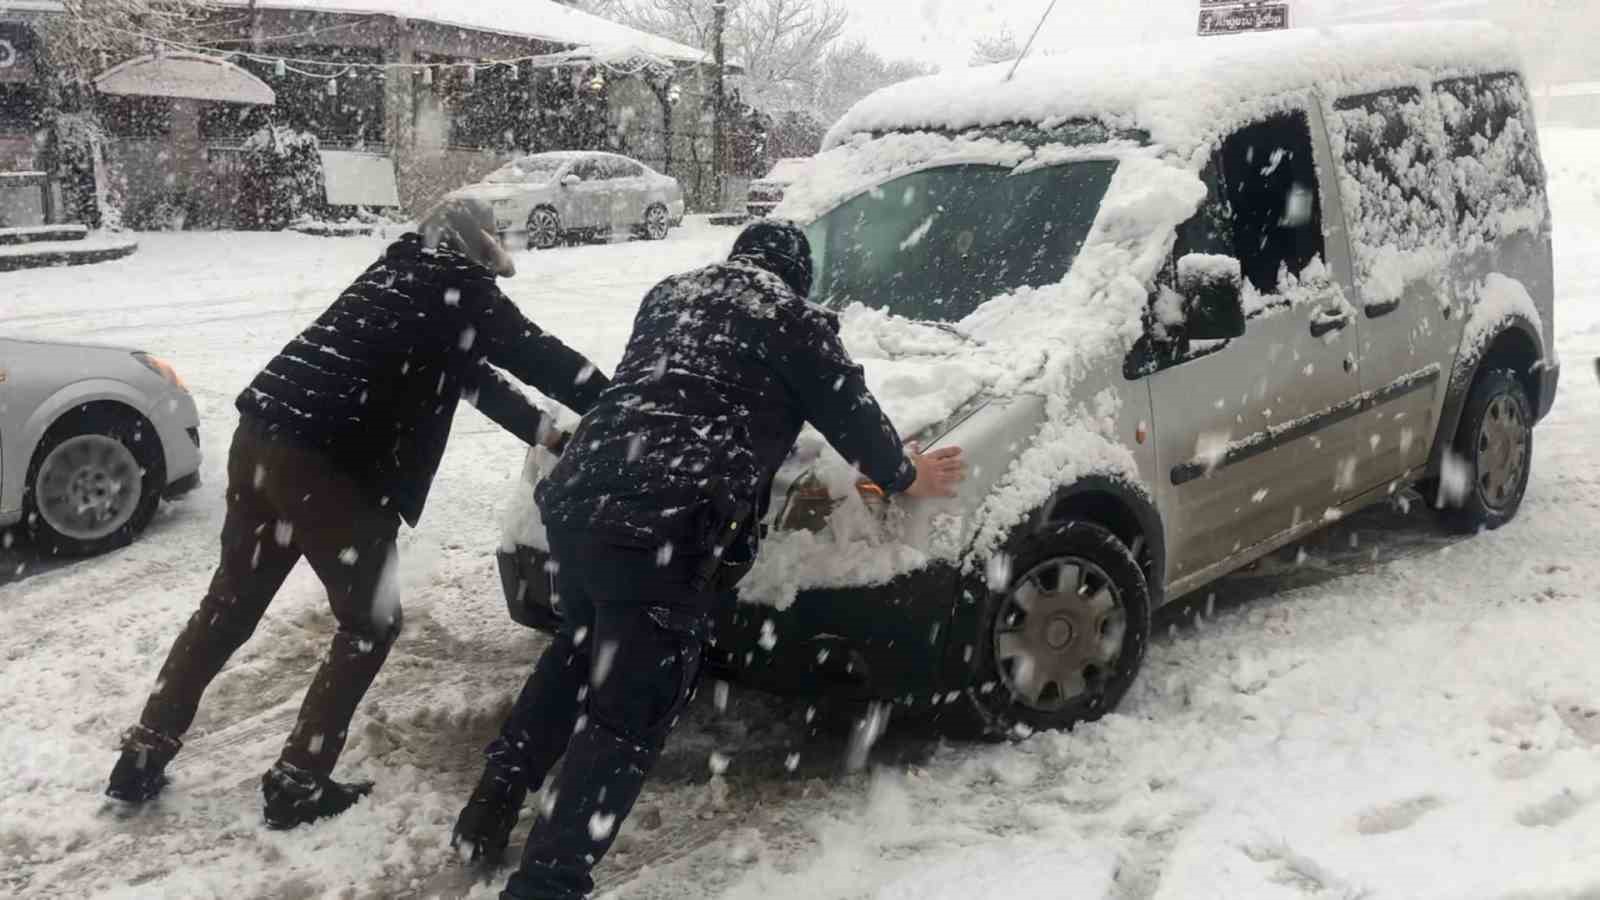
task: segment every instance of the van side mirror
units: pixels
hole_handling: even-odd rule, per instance
[[[1245,333],[1245,316],[1242,304],[1243,278],[1239,260],[1230,256],[1190,253],[1179,259],[1177,265],[1177,290],[1183,301],[1184,333],[1190,340],[1223,340],[1240,337]]]
[[[565,187],[573,187],[583,183],[583,178],[576,174],[569,174],[564,176],[561,182]]]

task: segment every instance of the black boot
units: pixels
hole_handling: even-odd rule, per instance
[[[123,735],[121,754],[111,774],[105,794],[114,799],[134,804],[140,804],[156,797],[169,782],[163,771],[182,747],[181,741],[138,724]]]
[[[285,830],[341,814],[373,790],[373,782],[339,783],[324,775],[318,775],[280,761],[262,777],[265,821],[270,829]]]
[[[492,763],[487,765],[471,797],[458,818],[452,837],[452,847],[470,847],[472,861],[497,866],[503,861],[504,854],[526,798],[527,786],[517,773]]]

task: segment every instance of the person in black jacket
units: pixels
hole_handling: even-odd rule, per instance
[[[498,288],[494,278],[515,273],[495,234],[493,212],[481,202],[452,200],[430,213],[419,234],[406,234],[260,372],[235,403],[242,416],[230,450],[221,560],[205,597],[170,651],[138,724],[127,733],[106,794],[138,804],[158,795],[204,691],[230,657],[249,637],[292,568],[304,556],[325,585],[338,627],[281,755],[262,781],[267,825],[283,829],[341,812],[370,790],[371,784],[341,784],[330,780],[356,707],[382,666],[402,624],[394,568],[399,522],[416,526],[446,445],[458,401],[463,397],[525,442],[557,446],[563,435],[496,367],[577,411],[588,411],[609,383],[586,358],[534,326]]]
[[[646,295],[614,382],[584,418],[563,457],[536,493],[555,563],[562,626],[536,667],[497,739],[486,748],[487,766],[453,836],[477,857],[495,861],[503,852],[528,790],[540,784],[564,753],[561,773],[547,788],[547,805],[502,896],[514,900],[576,900],[594,889],[589,870],[606,853],[697,681],[708,612],[752,559],[774,476],[808,421],[886,494],[950,495],[964,475],[960,449],[909,455],[843,346],[833,314],[806,301],[812,282],[811,250],[803,232],[787,223],[761,222],[742,233],[728,262],[668,279]]]

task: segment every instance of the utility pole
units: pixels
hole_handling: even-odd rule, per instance
[[[262,48],[262,29],[260,12],[258,8],[258,0],[250,0],[248,7],[248,26],[250,34],[250,44],[252,52],[260,54]]]
[[[725,161],[724,156],[724,136],[725,76],[726,72],[724,35],[726,26],[727,0],[718,0],[713,5],[713,52],[715,64],[714,106],[713,117],[713,180],[716,192],[715,211],[722,211],[724,196],[723,182]]]

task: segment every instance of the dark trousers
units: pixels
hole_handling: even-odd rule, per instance
[[[278,440],[261,424],[246,416],[235,433],[228,462],[227,512],[221,535],[221,560],[204,598],[171,649],[140,720],[144,726],[177,739],[191,726],[203,693],[233,653],[249,638],[292,568],[304,556],[326,587],[338,628],[301,707],[299,719],[284,748],[281,760],[317,774],[330,774],[341,752],[354,711],[382,666],[401,625],[398,591],[391,573],[399,518],[370,502],[354,480],[334,468],[321,454]]]
[[[561,772],[549,787],[547,806],[531,832],[519,870],[509,880],[502,897],[511,900],[578,900],[594,889],[590,871],[606,853],[633,806],[671,730],[693,693],[701,665],[706,622],[714,595],[695,592],[690,585],[697,557],[660,561],[656,553],[616,547],[591,538],[554,532],[550,536],[562,627],[537,664],[500,735],[486,750],[489,762],[537,789],[564,754]]]

